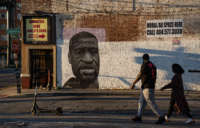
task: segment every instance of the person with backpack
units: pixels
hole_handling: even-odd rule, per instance
[[[185,123],[188,124],[194,123],[195,122],[192,118],[192,114],[191,116],[189,106],[188,104],[185,97],[184,92],[183,82],[182,77],[183,72],[184,74],[184,69],[178,64],[173,64],[172,66],[172,70],[175,75],[173,77],[170,83],[164,86],[160,89],[161,91],[165,89],[171,88],[172,90],[170,101],[169,110],[168,108],[168,113],[165,117],[166,120],[173,114],[171,113],[177,109],[188,117],[188,118]]]
[[[136,83],[137,83],[140,79],[142,83],[141,87],[140,96],[138,103],[138,110],[137,115],[131,120],[137,122],[141,122],[142,120],[142,115],[143,111],[145,108],[146,104],[148,104],[152,110],[158,118],[158,119],[156,122],[156,124],[161,124],[165,122],[165,120],[164,116],[160,111],[156,103],[155,104],[154,93],[155,85],[156,81],[157,71],[156,67],[150,60],[150,58],[148,54],[144,54],[143,57],[143,63],[141,67],[140,71],[135,80],[131,86],[131,90],[132,89],[134,88]]]

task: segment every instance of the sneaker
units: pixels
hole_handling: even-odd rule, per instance
[[[168,116],[166,114],[164,117],[166,122],[170,121],[168,120]]]
[[[159,116],[158,122],[157,120],[156,124],[161,124],[165,122],[166,121],[164,116],[160,117]]]
[[[191,124],[196,122],[192,119],[192,118],[188,118],[185,122],[187,124]]]
[[[133,120],[131,121],[138,122],[142,122],[142,121],[141,117],[137,116],[136,116],[130,120]]]

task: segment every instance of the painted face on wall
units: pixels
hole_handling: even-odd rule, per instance
[[[68,56],[69,58],[69,63],[71,64],[73,73],[80,81],[89,83],[92,82],[97,79],[97,77],[99,73],[99,58],[98,43],[97,39],[95,37],[87,36],[87,34],[84,36],[79,33],[80,35],[80,36],[70,42],[70,47]]]

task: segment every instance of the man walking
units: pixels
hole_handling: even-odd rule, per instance
[[[142,83],[140,95],[138,106],[138,110],[137,114],[132,120],[137,122],[141,122],[142,120],[142,113],[145,108],[145,107],[147,103],[158,118],[158,122],[157,120],[156,124],[161,124],[166,121],[165,120],[164,115],[162,115],[155,102],[154,96],[154,92],[156,80],[157,71],[156,73],[156,67],[150,60],[150,58],[148,54],[144,54],[143,57],[143,63],[141,67],[141,69],[135,80],[132,85],[131,88],[132,89],[134,88],[136,83],[137,83],[140,79]]]

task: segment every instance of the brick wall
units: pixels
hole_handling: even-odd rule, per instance
[[[21,0],[22,4],[22,13],[32,13],[36,10],[58,13],[74,13],[72,14],[81,13],[117,13],[124,14],[124,13],[141,15],[142,14],[150,15],[157,14],[167,15],[182,14],[198,14],[200,11],[199,7],[200,3],[200,1],[196,0],[189,0],[191,1],[185,0],[174,1],[164,0],[122,0],[71,0]]]
[[[146,40],[146,36],[145,32],[146,28],[146,20],[163,19],[173,19],[177,18],[184,19],[184,35],[190,36],[195,34],[195,35],[200,33],[200,26],[198,21],[200,20],[200,1],[194,0],[187,1],[187,0],[172,1],[166,0],[122,0],[124,1],[118,0],[116,1],[108,0],[50,0],[22,0],[22,13],[27,14],[34,13],[35,10],[40,11],[56,13],[74,15],[75,18],[69,21],[65,21],[65,24],[69,27],[78,27],[105,28],[107,34],[106,41],[121,41],[128,40],[126,41],[137,40]]]
[[[182,65],[186,72],[184,75],[184,80],[186,89],[200,90],[199,75],[190,73],[187,72],[188,69],[200,69],[199,64],[200,52],[200,1],[196,0],[177,0],[179,1],[171,0],[39,0],[22,0],[22,13],[25,14],[34,13],[35,10],[54,13],[58,14],[56,23],[57,27],[57,40],[56,44],[57,54],[57,86],[62,87],[66,80],[73,75],[67,56],[68,52],[69,38],[65,38],[65,30],[74,28],[83,30],[95,29],[97,30],[102,29],[106,31],[100,31],[98,32],[105,36],[105,40],[99,43],[99,48],[101,61],[100,76],[99,75],[100,88],[119,89],[128,89],[130,85],[135,78],[139,70],[143,53],[149,53],[153,62],[157,65],[158,71],[158,75],[157,88],[159,88],[163,85],[168,83],[172,77],[171,66],[172,63],[178,63]],[[156,37],[148,38],[146,36],[146,20],[154,20],[157,19],[161,20],[168,19],[184,19],[184,32],[183,36],[178,38],[172,37],[164,37],[160,38]],[[172,40],[178,40],[180,44],[174,44]],[[134,5],[133,1],[137,2]]]
[[[94,16],[85,15],[81,16],[79,21],[81,29],[82,28],[101,28],[105,29],[106,35],[106,41],[133,41],[137,40],[138,32],[138,18],[137,16],[125,15],[121,15],[117,14],[115,15],[92,15]]]
[[[51,10],[51,0],[21,0],[22,6],[22,14],[33,14],[35,10],[36,11],[51,12],[52,8]]]

